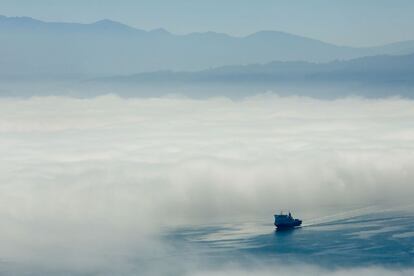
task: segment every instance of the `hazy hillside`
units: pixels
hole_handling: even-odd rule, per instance
[[[162,71],[150,73],[144,73],[126,76],[122,76],[100,79],[107,81],[132,82],[278,82],[282,83],[297,82],[349,82],[372,83],[390,83],[397,85],[414,84],[414,54],[409,55],[395,56],[387,55],[366,57],[345,61],[337,61],[326,63],[292,62],[282,62],[278,61],[265,64],[256,64],[244,66],[227,66],[195,72],[184,72]]]
[[[401,54],[414,52],[414,42],[405,42],[371,48],[340,47],[312,39],[275,31],[263,31],[244,37],[233,37],[228,35],[210,32],[206,33],[194,33],[186,35],[174,35],[162,29],[147,31],[140,30],[109,20],[104,20],[89,24],[67,23],[48,23],[25,17],[8,17],[0,16],[0,73],[3,78],[18,77],[84,77],[121,74],[131,74],[141,72],[163,70],[183,70],[190,71],[235,64],[265,63],[273,60],[286,61],[301,60],[311,62],[325,62],[337,59],[349,59],[369,55],[384,54]]]

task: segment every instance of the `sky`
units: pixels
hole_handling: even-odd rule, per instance
[[[256,1],[242,0],[211,0],[207,1],[195,0],[190,1],[182,0],[171,1],[167,0],[136,1],[132,0],[73,0],[69,1],[55,0],[0,0],[0,14],[8,16],[28,16],[47,21],[60,21],[89,23],[106,18],[121,22],[142,29],[164,28],[174,33],[182,34],[192,32],[216,31],[241,36],[261,30],[277,30],[310,37],[341,45],[356,46],[371,46],[405,40],[414,40],[414,15],[414,1],[408,0],[306,0],[260,0]]]

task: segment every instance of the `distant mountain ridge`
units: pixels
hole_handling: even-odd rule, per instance
[[[276,61],[264,64],[256,64],[236,66],[227,66],[194,72],[184,72],[162,71],[98,79],[98,81],[130,82],[143,83],[177,82],[184,83],[201,83],[206,82],[210,83],[221,82],[233,83],[254,82],[294,83],[301,82],[308,83],[321,82],[325,83],[330,82],[342,82],[377,83],[381,84],[390,83],[400,85],[414,85],[414,54],[395,56],[387,55],[365,57],[344,61],[337,61],[326,63],[294,62],[284,62]]]
[[[414,53],[414,41],[400,42],[378,47],[359,48],[338,46],[312,39],[276,31],[262,31],[241,38],[213,32],[178,35],[172,34],[163,29],[148,31],[137,29],[124,24],[106,19],[89,24],[73,23],[45,22],[28,17],[12,17],[0,16],[0,73],[1,77],[16,76],[69,76],[73,75],[88,77],[106,76],[163,70],[194,71],[234,64],[266,63],[274,60],[285,61],[327,62],[339,59],[344,60],[367,56],[385,54],[405,54]]]

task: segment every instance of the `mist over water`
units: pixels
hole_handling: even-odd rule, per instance
[[[412,244],[414,176],[414,101],[397,97],[380,99],[348,98],[333,100],[321,100],[304,97],[280,97],[270,93],[237,100],[225,98],[194,99],[182,97],[132,98],[127,99],[112,95],[83,99],[63,97],[0,98],[0,244],[0,271],[37,275],[74,274],[126,275],[130,274],[247,275],[295,274],[304,275],[343,275],[347,274],[396,275],[412,273],[413,247],[398,244]],[[393,240],[376,251],[367,251],[361,262],[338,268],[304,257],[308,253],[312,256],[318,252],[301,252],[301,246],[314,246],[310,241],[319,240],[320,255],[326,257],[331,241],[338,237],[339,253],[354,246],[354,254],[361,256],[360,242],[344,237],[370,237],[394,216],[400,228],[386,230],[384,235],[366,241],[365,247],[379,247],[382,239]],[[271,216],[282,209],[291,211],[304,220],[305,226],[294,234],[301,240],[291,251],[276,245],[287,241],[285,236],[274,236]],[[403,248],[407,255],[384,265],[369,256],[382,257]],[[243,266],[243,257],[252,254],[244,247],[261,249],[255,260],[246,257],[252,265]],[[217,249],[216,242],[229,236],[231,253]],[[330,234],[332,227],[338,232],[329,239],[323,239],[317,233]],[[358,230],[350,230],[352,218],[358,221]],[[366,223],[375,219],[378,223]]]

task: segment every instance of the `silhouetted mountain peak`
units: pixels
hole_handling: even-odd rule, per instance
[[[108,19],[101,19],[103,20],[99,20],[93,23],[93,24],[102,25],[120,24],[121,24],[121,23]]]
[[[158,29],[154,29],[150,31],[150,33],[162,35],[170,35],[172,34],[165,29],[163,28],[156,28]]]
[[[22,25],[35,24],[39,24],[46,23],[39,20],[29,17],[24,16],[22,17],[11,17],[0,15],[0,22],[5,23],[7,23],[15,25]]]
[[[287,36],[289,37],[296,36],[285,32],[272,30],[263,30],[251,34],[246,37],[259,37],[274,36],[278,36],[285,37]]]
[[[95,22],[89,25],[91,25],[101,28],[115,30],[125,30],[129,31],[131,30],[135,30],[142,31],[126,25],[119,22],[108,19],[104,19]]]

